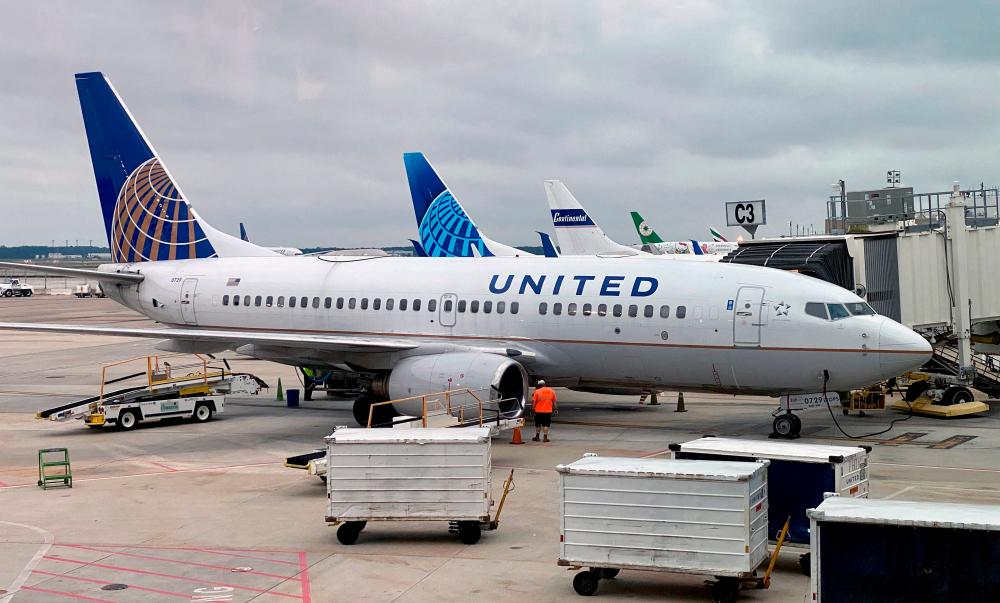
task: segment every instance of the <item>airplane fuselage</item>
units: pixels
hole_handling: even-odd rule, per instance
[[[880,315],[852,315],[832,320],[805,313],[806,304],[864,304],[853,292],[801,275],[761,267],[695,262],[665,262],[656,258],[458,258],[310,257],[218,258],[104,266],[102,270],[126,269],[146,275],[142,284],[115,286],[107,293],[118,301],[164,324],[203,329],[271,331],[400,339],[420,344],[413,350],[382,353],[313,351],[245,346],[239,352],[287,363],[388,369],[403,356],[453,350],[486,350],[511,356],[523,364],[529,373],[558,385],[594,389],[674,389],[774,395],[820,391],[827,370],[829,391],[866,386],[920,365],[929,353],[929,346],[911,330]]]

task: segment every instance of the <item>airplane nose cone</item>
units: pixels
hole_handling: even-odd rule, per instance
[[[880,327],[879,334],[879,355],[881,367],[887,378],[899,375],[907,371],[919,368],[929,360],[932,354],[932,347],[924,338],[909,328],[890,319],[886,318]]]

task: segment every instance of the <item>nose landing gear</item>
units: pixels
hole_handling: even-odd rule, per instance
[[[768,437],[773,438],[795,439],[799,437],[802,425],[800,418],[789,410],[776,416],[773,421],[772,425],[773,433]]]

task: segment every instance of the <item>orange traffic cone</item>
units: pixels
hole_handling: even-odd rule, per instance
[[[524,444],[522,437],[520,425],[514,428],[512,440],[509,444]]]

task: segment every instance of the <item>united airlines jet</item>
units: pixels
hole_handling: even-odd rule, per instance
[[[113,300],[164,325],[156,328],[0,323],[0,328],[156,338],[161,349],[202,353],[226,350],[295,366],[346,367],[365,376],[369,391],[355,402],[355,416],[365,421],[372,402],[460,388],[484,389],[505,417],[522,414],[530,378],[585,391],[629,393],[659,389],[771,395],[846,390],[875,383],[922,365],[930,356],[930,345],[910,329],[876,313],[861,298],[837,286],[791,272],[744,265],[661,260],[655,257],[517,257],[454,259],[357,256],[282,256],[214,230],[196,213],[106,78],[98,72],[76,76],[99,194],[114,261],[93,271],[51,267],[37,269],[95,277]],[[465,228],[463,238],[487,256],[482,238]],[[419,415],[413,404],[399,404],[395,411]]]

